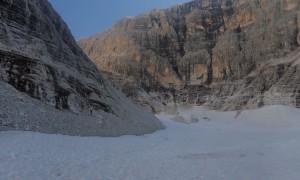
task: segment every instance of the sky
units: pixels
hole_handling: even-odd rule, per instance
[[[68,25],[68,26],[76,40],[88,37],[94,34],[107,30],[117,21],[121,19],[126,16],[135,16],[140,14],[151,10],[156,8],[160,9],[169,7],[174,5],[181,4],[192,0],[48,0],[54,8],[61,16]]]

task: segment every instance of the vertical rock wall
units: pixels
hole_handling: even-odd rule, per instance
[[[294,106],[298,106],[297,94],[299,83],[291,84],[286,82],[297,82],[298,74],[299,26],[299,10],[300,2],[296,0],[196,0],[188,3],[163,10],[155,10],[133,18],[126,18],[116,23],[109,31],[82,40],[78,43],[104,74],[107,79],[133,99],[147,106],[146,100],[151,104],[155,104],[150,98],[143,98],[145,92],[164,104],[175,101],[190,104],[206,104],[218,109],[231,109],[252,108],[269,104],[282,104]],[[171,97],[165,98],[164,94],[172,94]],[[279,95],[271,97],[275,90]]]

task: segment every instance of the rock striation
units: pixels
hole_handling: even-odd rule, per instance
[[[134,134],[139,135],[153,132],[164,127],[153,115],[145,110],[134,105],[123,95],[107,84],[97,68],[82,51],[76,43],[67,26],[46,0],[0,0],[0,74],[1,90],[0,97],[1,103],[0,108],[0,130],[14,129],[21,130],[32,130],[41,132],[88,136],[92,135],[107,136],[117,136],[127,134]]]
[[[195,0],[188,3],[161,10],[156,9],[133,18],[125,18],[116,23],[110,30],[79,41],[80,46],[104,74],[106,79],[116,87],[120,89],[135,101],[155,111],[160,111],[170,104],[178,103],[187,104],[206,105],[214,109],[229,110],[235,110],[249,108],[255,108],[265,105],[279,104],[300,107],[300,76],[299,53],[300,35],[299,31],[300,25],[300,2],[295,0]]]

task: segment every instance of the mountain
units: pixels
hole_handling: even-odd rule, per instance
[[[300,55],[299,51],[300,37],[300,2],[296,0],[195,0],[188,3],[161,10],[156,9],[132,18],[126,17],[115,24],[110,30],[79,41],[79,45],[103,73],[105,78],[129,97],[138,103],[154,111],[170,110],[178,103],[187,104],[205,105],[214,109],[227,110],[235,110],[256,108],[261,106],[277,104],[300,107]]]
[[[0,0],[0,86],[0,130],[25,130],[72,135],[91,136],[117,136],[127,134],[139,135],[156,131],[163,128],[162,124],[150,113],[130,102],[124,95],[107,84],[97,68],[77,45],[67,26],[54,10],[47,0]]]

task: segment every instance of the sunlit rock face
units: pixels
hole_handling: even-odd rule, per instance
[[[104,74],[106,79],[137,102],[155,111],[163,109],[165,105],[174,103],[195,104],[199,105],[204,104],[216,109],[231,110],[257,107],[270,104],[281,104],[300,107],[299,63],[299,52],[300,37],[299,33],[300,21],[299,0],[196,0],[185,4],[162,10],[153,10],[133,18],[125,18],[118,22],[109,30],[78,42],[84,51],[95,63]]]
[[[62,121],[56,123],[55,130],[51,129],[51,118],[46,120],[50,127],[38,126],[36,122],[29,120],[25,128],[24,122],[21,126],[11,116],[11,129],[28,130],[35,130],[43,132],[58,133],[76,135],[101,135],[114,136],[126,134],[140,134],[149,133],[162,128],[161,123],[153,116],[144,110],[134,105],[120,93],[105,82],[102,76],[97,68],[81,50],[72,36],[67,26],[60,17],[53,9],[47,0],[0,0],[0,81],[9,84],[19,91],[30,96],[31,98],[39,100],[49,107],[69,113],[73,114],[69,119],[71,125],[73,120],[79,119],[73,129]],[[0,126],[4,129],[4,119],[0,120]],[[85,122],[85,120],[93,118],[93,120]],[[5,115],[7,121],[10,117]],[[47,112],[51,116],[51,111]],[[101,123],[98,122],[100,117]]]

